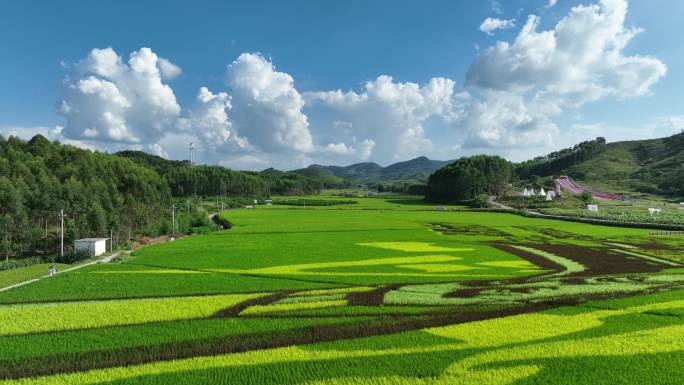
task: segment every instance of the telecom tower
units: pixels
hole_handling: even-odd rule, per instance
[[[194,146],[194,142],[190,142],[189,147],[189,157],[190,165],[194,164],[193,163],[193,152],[195,147]]]

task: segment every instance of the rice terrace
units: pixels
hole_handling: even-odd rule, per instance
[[[680,238],[652,239],[649,230],[607,227],[524,217],[512,214],[463,211],[437,212],[417,197],[358,198],[355,205],[300,207],[274,205],[225,211],[221,215],[234,225],[231,229],[140,249],[117,263],[98,264],[0,293],[0,384],[163,384],[252,383],[256,384],[439,383],[552,383],[571,375],[575,384],[621,383],[625,369],[636,383],[671,383],[680,376],[684,355],[684,272]]]
[[[355,0],[335,1],[99,0],[4,0],[0,2],[0,294],[0,385],[684,385],[684,53],[681,42],[684,1],[660,0]]]

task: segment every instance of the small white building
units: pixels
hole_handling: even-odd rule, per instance
[[[74,247],[74,251],[77,253],[86,253],[92,256],[97,256],[101,255],[105,253],[107,249],[107,242],[110,238],[86,238],[84,239],[75,240]]]
[[[662,210],[659,208],[649,208],[648,210],[650,215],[660,215]]]
[[[592,212],[598,212],[599,210],[599,209],[598,205],[593,204],[589,204],[588,206],[587,204],[587,209]]]

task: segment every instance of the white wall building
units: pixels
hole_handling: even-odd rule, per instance
[[[101,255],[105,253],[107,249],[107,241],[110,238],[86,238],[84,239],[80,239],[75,241],[74,245],[74,249],[76,253],[82,252],[87,253],[92,256],[97,256]]]

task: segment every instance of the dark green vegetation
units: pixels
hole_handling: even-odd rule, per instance
[[[605,138],[600,137],[594,140],[582,142],[572,147],[553,152],[545,156],[535,158],[516,165],[515,170],[516,175],[522,179],[527,179],[534,176],[550,176],[557,175],[567,169],[583,162],[591,159],[606,149],[606,142]]]
[[[0,252],[4,255],[10,255],[41,252],[54,252],[59,241],[56,235],[59,209],[63,209],[68,216],[65,227],[67,243],[75,238],[107,234],[110,227],[131,228],[136,232],[159,227],[162,223],[157,213],[164,212],[171,200],[171,195],[166,181],[152,170],[127,159],[50,142],[39,134],[28,142],[12,137],[5,139],[0,136]],[[46,219],[50,235],[45,239]]]
[[[219,166],[191,165],[186,161],[173,161],[138,151],[123,151],[116,154],[120,157],[124,157],[153,169],[165,179],[173,196],[180,197],[199,195],[208,196],[267,197],[271,194],[282,194],[280,195],[317,193],[326,185],[326,180],[319,180],[298,174],[270,169],[259,172],[235,171]]]
[[[264,205],[221,213],[234,225],[230,230],[194,236],[141,249],[119,263],[99,264],[0,293],[0,384],[285,384],[298,383],[321,384],[511,384],[557,383],[561,384],[670,383],[684,367],[684,321],[684,269],[680,265],[684,238],[650,236],[648,230],[612,228],[495,213],[436,211],[416,197],[354,198],[355,204],[308,206]],[[321,201],[344,201],[337,197],[320,197]]]
[[[549,177],[560,174],[567,175],[601,189],[617,192],[633,192],[680,197],[684,196],[684,132],[670,137],[650,140],[626,141],[606,144],[602,138],[579,144],[573,148],[560,151],[517,165],[516,172],[521,179],[532,181],[539,177]]]
[[[477,156],[461,158],[438,170],[428,178],[427,199],[434,201],[463,201],[473,199],[482,194],[493,195],[500,193],[510,180],[512,172],[512,165],[503,158],[496,156],[479,155]]]
[[[0,137],[0,255],[10,257],[40,254],[54,256],[58,246],[59,209],[67,215],[65,223],[65,243],[70,246],[75,238],[107,236],[112,228],[119,240],[172,233],[170,206],[175,202],[178,206],[176,232],[187,233],[210,226],[206,219],[206,213],[193,202],[179,198],[210,196],[230,196],[228,206],[242,206],[246,198],[267,197],[271,194],[318,193],[325,182],[300,175],[271,169],[258,172],[233,171],[219,166],[192,166],[188,162],[168,160],[141,152],[127,151],[114,155],[86,150],[50,141],[39,134],[29,141]]]

